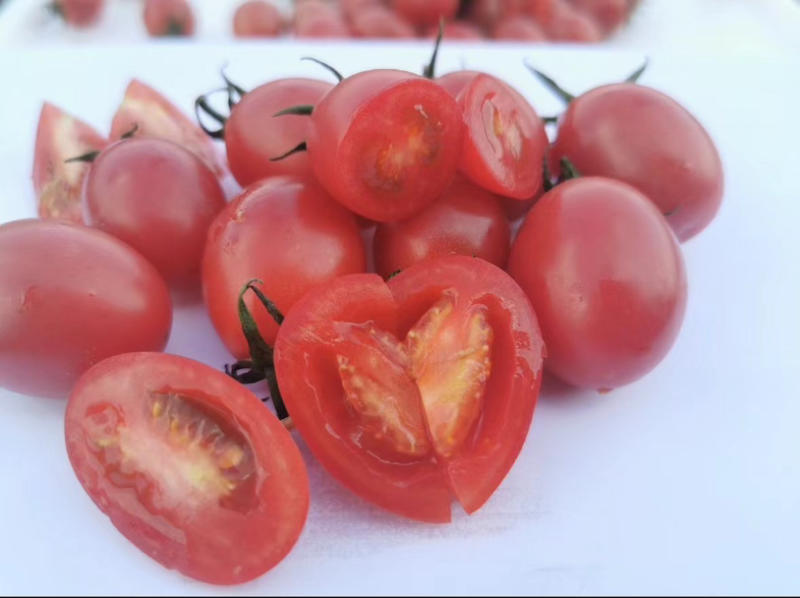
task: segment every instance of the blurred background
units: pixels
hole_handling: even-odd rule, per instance
[[[572,43],[699,52],[721,50],[742,53],[772,53],[776,49],[797,52],[800,48],[800,4],[793,0],[266,0],[0,0],[0,47],[39,44],[119,44],[141,42],[157,38],[217,42],[253,38],[403,39],[434,36],[440,16],[446,19],[445,38],[453,41],[497,40],[502,43]]]

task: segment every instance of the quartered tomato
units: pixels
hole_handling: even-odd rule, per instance
[[[36,137],[33,170],[33,181],[38,203],[38,215],[42,218],[56,218],[78,223],[83,221],[81,203],[81,195],[83,180],[89,168],[88,164],[81,162],[65,163],[67,159],[76,157],[102,149],[108,141],[89,125],[66,113],[55,105],[45,102],[40,114]]]
[[[111,139],[117,140],[137,126],[136,135],[140,137],[154,137],[168,140],[182,146],[196,154],[202,159],[220,176],[225,170],[212,141],[198,126],[164,96],[151,87],[134,78],[127,87],[124,98],[113,118],[111,126]]]
[[[542,185],[541,165],[548,143],[543,123],[526,99],[506,83],[488,74],[466,71],[442,76],[437,82],[456,97],[466,126],[461,153],[459,169],[470,180],[493,193],[521,200],[532,198]]]
[[[192,36],[195,31],[195,20],[192,8],[187,0],[145,0],[143,19],[148,33],[152,36]]]
[[[250,352],[241,329],[238,311],[238,296],[243,286],[252,279],[262,279],[264,291],[284,313],[309,289],[340,275],[364,271],[366,262],[364,245],[354,216],[335,202],[312,181],[293,177],[274,177],[251,185],[219,215],[209,229],[202,267],[203,292],[211,320],[228,349],[238,358],[246,358]],[[274,340],[277,328],[272,319],[256,307],[257,302],[248,297],[247,302],[267,342]]]
[[[103,150],[94,161],[86,179],[84,193],[88,223],[121,239],[137,250],[157,268],[171,288],[184,297],[199,296],[201,262],[208,228],[215,217],[225,206],[224,192],[214,174],[199,157],[180,146],[162,139],[134,137],[120,141]]]
[[[548,351],[546,369],[573,386],[605,390],[632,382],[645,374],[658,364],[672,346],[682,323],[687,297],[686,275],[680,249],[665,219],[647,198],[628,184],[600,177],[585,177],[562,183],[540,198],[528,214],[512,247],[508,270],[528,295],[538,316]]]
[[[436,83],[411,73],[395,70],[370,70],[345,78],[314,107],[307,145],[312,168],[317,179],[335,199],[356,213],[377,221],[392,221],[408,217],[438,197],[451,182],[459,160],[463,129],[459,109],[453,98]]]
[[[282,560],[296,542],[302,530],[309,506],[309,486],[304,462],[289,433],[256,396],[223,373],[186,358],[157,353],[131,353],[107,359],[83,374],[69,398],[65,421],[66,444],[70,462],[85,491],[125,537],[159,563],[194,578],[216,584],[239,584],[261,575]]]
[[[286,115],[279,118],[270,118],[273,114],[291,105],[315,105],[334,85],[318,80],[302,78],[285,78],[267,83],[247,92],[233,108],[224,128],[225,143],[230,170],[240,185],[246,186],[264,177],[285,174],[310,175],[311,171],[307,153],[300,151],[276,162],[270,159],[285,153],[288,148],[296,146],[307,138],[310,125],[308,116]]]
[[[133,351],[158,351],[165,347],[170,330],[172,313],[167,287],[155,269],[139,254],[116,238],[94,229],[59,221],[23,220],[0,225],[0,385],[18,392],[40,396],[65,398],[80,375],[97,362],[113,355]]]
[[[274,350],[276,371],[283,398],[295,424],[313,453],[333,476],[363,498],[393,512],[416,520],[448,522],[453,496],[470,514],[483,505],[504,478],[520,451],[528,431],[538,393],[544,349],[536,318],[523,292],[505,272],[479,258],[448,256],[415,264],[386,282],[374,273],[340,277],[306,294],[288,313],[278,333]]]

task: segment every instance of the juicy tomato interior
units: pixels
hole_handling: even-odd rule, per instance
[[[335,475],[359,494],[388,509],[415,519],[449,521],[449,504],[454,494],[471,513],[486,501],[508,471],[522,445],[531,418],[538,388],[542,345],[535,317],[518,287],[500,269],[480,260],[459,255],[420,263],[386,283],[374,275],[351,276],[336,280],[316,297],[306,297],[283,323],[276,342],[276,361],[279,380],[289,411],[312,449]],[[330,310],[331,303],[349,287],[353,293],[358,283],[367,291],[358,299],[376,307],[359,316],[348,309]],[[418,505],[419,498],[398,485],[402,479],[425,485],[427,490],[437,492],[435,504]],[[497,286],[478,293],[480,277],[494,279],[501,292],[517,298],[519,305],[489,298],[498,292]],[[342,453],[357,454],[369,469],[341,468]],[[420,270],[427,272],[425,286],[411,293],[402,278],[410,276],[416,286]],[[391,471],[393,491],[381,497],[374,489],[388,486],[385,475],[375,468]],[[306,373],[291,372],[291,360],[303,359],[308,366]],[[498,471],[485,459],[486,451],[500,453]],[[501,328],[519,329],[520,337],[503,332]],[[516,346],[524,336],[527,349]],[[497,424],[499,413],[504,414],[501,428]],[[508,310],[524,312],[510,318]],[[495,366],[511,359],[512,366]],[[477,269],[477,278],[466,269]],[[525,364],[519,369],[516,356]],[[310,401],[309,387],[316,400]]]

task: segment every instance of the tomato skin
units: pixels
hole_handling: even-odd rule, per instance
[[[479,28],[470,22],[462,20],[456,20],[445,23],[443,35],[443,40],[480,40],[486,37]],[[439,29],[438,25],[433,25],[427,29],[426,37],[431,38],[436,38],[438,34]]]
[[[172,314],[170,298],[166,285],[153,267],[141,256],[122,242],[100,231],[59,221],[22,220],[0,225],[0,385],[20,393],[42,396],[66,398],[73,384],[86,369],[104,358],[121,353],[139,350],[162,350],[166,344],[170,330]]]
[[[547,38],[540,26],[532,19],[528,17],[520,15],[505,18],[496,24],[491,35],[496,39],[526,41],[545,41]]]
[[[561,184],[543,196],[529,212],[512,246],[508,270],[528,295],[539,318],[548,352],[545,368],[572,386],[604,390],[630,383],[653,369],[668,352],[679,332],[685,309],[687,293],[686,275],[680,249],[666,221],[644,195],[626,183],[599,177],[584,177]]]
[[[112,120],[110,138],[116,141],[136,127],[135,137],[154,137],[167,140],[182,146],[196,154],[213,169],[217,175],[223,175],[225,171],[213,142],[201,129],[167,98],[152,87],[136,79],[132,79],[126,88],[124,97]]]
[[[401,15],[393,12],[384,6],[378,4],[365,7],[350,17],[350,24],[354,37],[373,38],[415,38],[415,31],[411,24]]]
[[[63,18],[66,23],[76,27],[88,27],[96,23],[99,19],[104,7],[104,0],[55,0],[53,4],[55,8]]]
[[[350,30],[341,12],[336,4],[314,0],[306,0],[301,3],[296,3],[293,27],[296,37],[325,38],[341,38],[350,37]]]
[[[230,170],[240,185],[247,186],[262,178],[283,174],[311,176],[311,168],[306,152],[298,152],[277,162],[270,159],[281,155],[307,138],[310,122],[308,116],[288,115],[270,118],[274,114],[290,105],[315,105],[334,85],[319,80],[299,78],[288,78],[272,81],[247,92],[233,108],[225,127],[225,142]]]
[[[171,288],[187,296],[199,292],[201,262],[207,231],[213,219],[225,206],[224,194],[213,172],[195,154],[171,142],[154,138],[131,138],[115,143],[103,151],[95,160],[86,179],[84,193],[89,224],[121,239],[138,251],[154,265]]]
[[[195,19],[193,11],[187,0],[145,0],[143,18],[148,34],[156,37],[165,36],[193,36],[195,31]]]
[[[248,358],[249,353],[238,316],[238,296],[243,286],[253,278],[264,280],[263,290],[284,314],[309,289],[339,275],[364,271],[366,264],[365,250],[358,226],[353,215],[342,208],[311,180],[294,177],[274,177],[251,185],[219,214],[209,229],[202,267],[203,294],[210,317],[219,335],[232,354],[240,359]],[[274,340],[278,327],[259,302],[249,295],[246,301],[265,339],[270,343]]]
[[[715,216],[721,203],[724,183],[721,160],[712,140],[699,122],[684,108],[673,99],[658,91],[644,86],[631,84],[614,84],[594,89],[574,100],[560,120],[558,136],[551,152],[552,164],[557,164],[561,157],[568,157],[582,174],[610,177],[629,183],[648,196],[665,216],[679,239],[684,242],[703,230]]]
[[[81,195],[84,179],[89,169],[89,164],[80,162],[65,163],[65,160],[101,149],[107,145],[108,141],[89,125],[65,112],[49,102],[45,102],[42,107],[37,128],[32,177],[38,205],[37,211],[40,218],[55,218],[77,223],[82,223]]]
[[[548,38],[555,41],[572,42],[597,42],[603,38],[603,31],[593,18],[569,4],[564,0],[554,2],[552,14],[546,23],[545,28]]]
[[[454,17],[459,7],[459,0],[391,0],[391,6],[397,14],[401,15],[404,19],[418,27],[424,27],[438,24],[440,19],[444,19],[448,20]]]
[[[325,95],[314,109],[307,145],[311,164],[316,178],[335,199],[356,213],[376,221],[394,221],[410,216],[439,196],[450,183],[455,173],[464,128],[455,101],[436,83],[408,72],[393,70],[371,70],[346,78]]]
[[[238,37],[271,37],[278,36],[282,31],[284,24],[282,15],[274,5],[264,0],[250,0],[239,5],[234,14],[233,23],[234,35]]]
[[[283,396],[295,424],[316,457],[333,476],[363,498],[397,514],[414,519],[433,522],[449,522],[451,496],[455,495],[470,514],[486,502],[510,469],[527,435],[540,386],[543,346],[536,318],[522,289],[500,269],[480,259],[461,256],[446,256],[417,263],[386,282],[372,274],[342,276],[305,295],[287,315],[275,341],[276,372]],[[401,339],[429,309],[447,292],[455,298],[457,311],[475,303],[484,307],[495,332],[491,360],[494,368],[483,395],[484,403],[481,419],[464,445],[449,457],[423,457],[401,464],[378,458],[358,445],[361,437],[350,435],[348,424],[350,415],[341,397],[343,391],[332,358],[339,341],[336,322],[368,324]]]
[[[428,257],[455,254],[479,257],[502,268],[507,260],[510,244],[510,228],[500,198],[464,180],[458,178],[440,198],[411,218],[398,222],[378,224],[373,243],[376,272],[385,278],[392,274]]]
[[[65,434],[68,456],[77,477],[89,496],[128,540],[165,567],[173,568],[190,577],[214,584],[234,584],[248,581],[271,569],[289,553],[303,529],[309,506],[309,484],[304,462],[288,431],[255,395],[221,372],[191,359],[160,353],[131,353],[108,358],[84,373],[69,397],[65,421]],[[171,435],[173,430],[160,422],[153,397],[165,397],[168,407],[176,408],[174,396],[191,399],[193,421],[185,422],[175,416],[180,432],[190,434],[191,423],[197,428],[216,426],[216,443],[233,438],[248,451],[253,467],[247,478],[236,480],[238,494],[209,496],[209,488],[197,488],[206,481],[185,480],[187,464],[198,468],[203,462],[186,455],[187,447]],[[108,457],[103,445],[109,441],[119,443],[121,455]],[[170,487],[164,487],[165,470],[170,476]],[[96,423],[97,417],[107,417],[106,421]],[[164,463],[178,466],[167,470]]]

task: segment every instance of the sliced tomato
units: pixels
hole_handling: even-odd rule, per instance
[[[450,504],[454,495],[470,514],[486,502],[510,469],[524,442],[531,421],[541,377],[543,345],[536,317],[523,292],[504,271],[478,258],[450,256],[420,262],[386,282],[372,274],[343,276],[309,293],[294,306],[282,324],[275,342],[276,375],[287,407],[310,449],[331,474],[360,496],[394,513],[424,521],[445,522],[450,520]]]
[[[89,125],[48,102],[44,102],[40,115],[36,137],[32,177],[38,205],[37,210],[40,218],[57,218],[78,223],[83,222],[81,207],[81,193],[83,180],[89,169],[89,164],[84,162],[65,163],[65,160],[102,149],[108,141]]]
[[[68,456],[78,479],[91,498],[124,536],[157,562],[197,579],[219,585],[246,582],[269,570],[285,557],[300,536],[309,508],[309,485],[304,462],[289,433],[255,395],[221,372],[189,359],[160,353],[129,353],[104,360],[85,373],[75,385],[67,406],[65,428]]]
[[[110,139],[117,140],[124,134],[129,132],[136,126],[136,136],[162,138],[182,146],[199,156],[220,176],[226,171],[212,141],[202,130],[168,99],[153,88],[134,78],[128,85],[122,103],[112,119]]]

